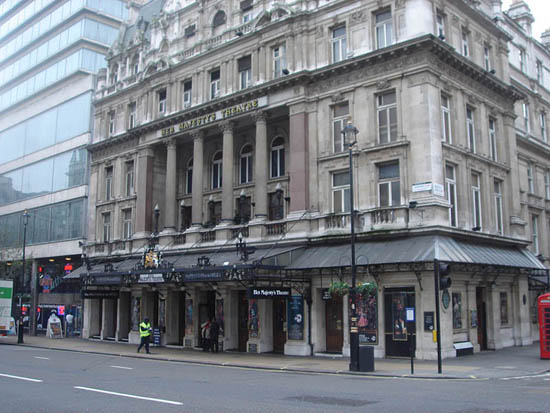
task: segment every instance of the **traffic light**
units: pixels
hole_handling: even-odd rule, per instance
[[[440,290],[442,290],[447,289],[451,287],[452,281],[450,277],[448,276],[450,272],[450,265],[445,263],[439,263],[439,286]]]

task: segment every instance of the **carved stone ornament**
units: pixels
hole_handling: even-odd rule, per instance
[[[379,90],[386,89],[390,87],[391,86],[389,81],[386,79],[385,79],[378,81],[376,84],[376,88]]]
[[[363,10],[360,10],[353,12],[351,16],[351,23],[355,24],[356,23],[366,22],[367,20],[367,13]]]
[[[267,118],[267,114],[266,112],[262,110],[257,110],[259,111],[254,112],[253,116],[256,123],[261,122],[266,122]]]
[[[395,6],[396,8],[400,8],[404,6],[406,2],[406,0],[396,0],[395,2]]]
[[[335,102],[340,102],[344,100],[344,96],[340,93],[337,93],[331,96],[331,98],[332,102],[337,103]]]
[[[218,126],[220,130],[222,133],[229,132],[233,132],[234,126],[234,122],[230,121],[223,121],[225,122],[221,122]]]
[[[316,35],[315,33],[316,38],[322,38],[324,35],[324,31],[322,26],[318,26],[316,29]]]
[[[202,140],[204,137],[204,131],[200,130],[196,130],[192,132],[191,131],[190,136],[191,136],[193,140]]]

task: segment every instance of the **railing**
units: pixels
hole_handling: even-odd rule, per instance
[[[238,237],[239,233],[241,233],[244,238],[250,237],[249,236],[249,228],[247,227],[240,227],[238,228],[234,228],[233,227],[231,237],[232,235],[232,239],[234,239]]]
[[[126,246],[126,245],[125,241],[121,240],[123,241],[119,241],[115,242],[114,246],[114,250],[124,250]]]
[[[286,223],[275,223],[273,224],[266,224],[266,232],[268,236],[279,235],[286,233]]]
[[[96,244],[95,247],[95,252],[98,253],[103,253],[105,249],[105,248],[104,244]]]
[[[212,230],[211,231],[203,232],[201,232],[201,242],[208,242],[215,241],[216,237],[216,231]]]
[[[182,245],[186,243],[186,235],[184,234],[180,234],[175,236],[174,243],[176,245]]]
[[[374,224],[382,224],[393,223],[396,221],[395,210],[393,209],[380,209],[371,212],[371,222]]]
[[[350,215],[348,214],[339,214],[335,215],[330,215],[326,217],[326,227],[327,229],[332,228],[348,228],[350,225]]]
[[[222,35],[218,35],[207,40],[205,43],[207,49],[214,47],[222,43]]]

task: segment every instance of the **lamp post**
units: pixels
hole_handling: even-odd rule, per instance
[[[17,344],[23,344],[24,326],[22,306],[22,298],[24,289],[25,273],[25,263],[26,257],[25,259],[26,237],[26,229],[28,224],[28,220],[30,216],[26,209],[22,215],[23,219],[24,231],[23,236],[22,267],[22,286],[19,299],[19,318],[18,339]]]
[[[353,147],[356,143],[356,136],[359,132],[355,126],[349,121],[341,132],[344,139],[344,143],[348,146],[349,152],[349,164],[350,206],[350,236],[351,258],[351,275],[352,279],[351,294],[351,312],[350,335],[350,358],[349,371],[359,371],[359,343],[357,317],[356,296],[356,276],[355,253],[355,240],[354,217],[355,213],[354,208],[353,170]]]
[[[160,212],[160,209],[158,204],[156,204],[154,208],[155,227],[155,231],[154,232],[156,236],[158,233],[158,228]]]
[[[244,190],[245,189],[241,190],[239,200],[239,210],[240,220],[239,224],[241,225],[245,225],[244,208],[246,200],[246,194]]]

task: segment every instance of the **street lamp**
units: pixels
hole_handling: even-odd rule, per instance
[[[25,273],[25,263],[26,257],[25,259],[26,237],[26,229],[28,224],[28,220],[30,216],[26,209],[22,215],[23,219],[24,231],[23,237],[22,266],[22,287],[19,299],[19,318],[18,339],[17,343],[22,344],[24,343],[23,339],[24,329],[22,298],[24,289]]]
[[[341,132],[343,136],[344,143],[348,146],[349,152],[349,174],[350,196],[350,228],[351,232],[350,236],[351,256],[351,275],[352,279],[351,296],[351,305],[350,342],[350,360],[349,371],[359,371],[359,343],[357,318],[356,297],[356,276],[355,253],[354,206],[353,177],[353,147],[356,143],[356,137],[359,132],[357,128],[349,121]]]
[[[158,233],[158,226],[160,213],[160,209],[158,204],[156,204],[154,208],[155,227],[155,235],[159,234]]]
[[[246,194],[244,190],[245,189],[241,190],[239,200],[239,210],[240,220],[239,224],[241,225],[245,225],[244,208],[246,200]]]

